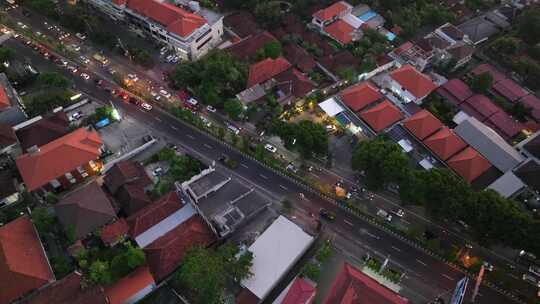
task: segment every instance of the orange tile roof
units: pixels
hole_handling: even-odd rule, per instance
[[[424,109],[418,112],[406,120],[404,122],[404,127],[417,137],[418,139],[422,140],[435,132],[440,129],[444,125],[439,120],[428,111]]]
[[[333,304],[337,303],[344,304],[407,304],[409,301],[393,291],[380,284],[376,281],[359,270],[347,263],[344,263],[342,269],[336,276],[331,287],[322,303],[327,304]]]
[[[393,105],[390,101],[386,100],[381,103],[367,110],[363,111],[360,115],[361,118],[368,123],[373,130],[377,133],[390,126],[401,119],[403,116],[399,109]]]
[[[465,148],[467,145],[463,140],[447,127],[444,127],[434,134],[424,139],[423,143],[440,158],[443,160],[446,160],[459,151]]]
[[[340,19],[332,23],[324,28],[325,32],[342,44],[345,45],[351,42],[352,40],[352,36],[351,34],[353,33],[354,29],[351,25],[344,21]]]
[[[367,81],[349,87],[340,93],[340,97],[346,105],[348,105],[352,110],[356,112],[381,99],[383,96],[371,82]]]
[[[11,106],[11,104],[4,87],[0,86],[0,110]]]
[[[407,64],[402,66],[402,67],[391,72],[390,76],[397,82],[406,90],[417,98],[421,98],[427,95],[433,91],[437,87],[428,76],[419,72],[411,65]]]
[[[32,290],[40,287],[50,282],[54,281],[54,275],[49,264],[37,232],[28,216],[24,215],[12,221],[0,228],[0,303],[8,303],[15,299]]]
[[[326,21],[331,19],[338,15],[344,11],[347,10],[348,7],[343,1],[339,1],[329,6],[314,13],[313,16],[322,21]]]
[[[16,159],[16,164],[28,190],[32,191],[44,185],[50,181],[87,163],[92,160],[96,160],[100,155],[100,149],[103,143],[96,131],[89,131],[84,128],[80,128],[39,148],[38,152],[23,154]]]
[[[283,57],[279,57],[275,59],[268,58],[258,62],[250,66],[248,78],[247,87],[248,88],[266,81],[269,80],[278,74],[290,68],[291,64]]]
[[[128,303],[128,300],[144,289],[148,286],[151,285],[155,286],[155,282],[153,277],[149,270],[148,266],[141,266],[126,276],[122,278],[112,285],[105,288],[105,293],[109,300],[109,304],[121,304]]]
[[[104,226],[101,230],[100,237],[104,243],[108,245],[112,244],[116,242],[121,238],[127,235],[129,228],[127,221],[123,218],[121,218],[116,221],[108,225]]]
[[[182,37],[187,37],[194,31],[208,22],[201,16],[187,11],[181,8],[165,2],[161,2],[154,0],[128,0],[128,8],[136,12],[137,13],[152,19],[163,25],[168,31],[176,34]]]
[[[474,180],[491,167],[491,164],[481,155],[477,151],[471,147],[467,147],[467,148],[457,154],[447,161],[448,166],[465,179],[466,181],[471,182]]]
[[[193,215],[193,216],[144,248],[148,264],[152,273],[157,280],[161,280],[173,271],[178,267],[187,251],[194,246],[207,246],[215,241],[215,236],[200,215]]]

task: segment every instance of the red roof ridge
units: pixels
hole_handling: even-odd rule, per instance
[[[272,78],[282,72],[290,68],[291,64],[283,57],[281,56],[275,59],[267,58],[251,65],[249,71],[247,86],[249,88],[253,86],[266,81]]]
[[[109,304],[122,304],[124,303],[149,285],[155,285],[155,281],[150,271],[148,266],[140,266],[124,277],[119,280],[115,283],[105,288],[105,293],[109,300]]]
[[[325,32],[342,44],[344,45],[349,43],[354,39],[351,35],[355,28],[348,23],[340,19],[324,27]]]
[[[436,132],[438,130],[443,127],[443,124],[432,114],[428,110],[423,109],[407,119],[403,123],[404,127],[412,133],[421,140]]]
[[[432,151],[443,160],[447,160],[449,158],[453,155],[465,148],[467,145],[464,141],[451,130],[447,127],[443,126],[440,130],[428,137],[423,140],[423,143]]]
[[[369,105],[377,101],[383,97],[383,96],[377,89],[370,81],[367,81],[348,87],[339,94],[341,99],[355,112],[363,109]]]
[[[130,236],[134,238],[158,223],[178,210],[182,207],[182,203],[174,190],[162,196],[158,201],[157,201],[139,210],[127,218],[127,221],[130,227],[129,232]]]
[[[491,165],[484,157],[473,148],[469,146],[467,148],[455,155],[446,162],[452,169],[466,180],[466,181],[471,182],[473,181],[483,173],[489,169]]]
[[[399,109],[386,99],[384,101],[368,109],[363,111],[360,115],[361,118],[366,121],[375,132],[379,132],[395,123],[400,120],[403,116]]]
[[[294,281],[291,285],[288,291],[281,304],[306,304],[310,302],[306,302],[311,299],[314,295],[316,291],[315,287],[310,283],[304,279],[300,277],[296,277]]]
[[[437,87],[430,78],[426,75],[417,71],[411,64],[406,64],[390,73],[391,77],[397,82],[405,89],[412,94],[417,98],[421,98],[427,95],[433,91]]]
[[[317,18],[322,21],[326,21],[331,19],[338,15],[344,11],[348,8],[348,6],[345,2],[341,1],[338,1],[331,5],[314,13],[313,16]]]

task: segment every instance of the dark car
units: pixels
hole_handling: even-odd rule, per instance
[[[322,207],[319,211],[319,215],[323,218],[327,219],[327,220],[331,221],[335,220],[336,216],[334,213],[327,210],[323,208]]]

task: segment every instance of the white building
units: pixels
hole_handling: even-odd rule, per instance
[[[253,265],[251,269],[253,275],[242,282],[242,286],[247,289],[261,301],[265,298],[294,265],[303,255],[314,241],[313,237],[305,232],[298,226],[283,216],[279,216],[259,237],[249,248],[248,250],[253,253]]]
[[[197,1],[176,0],[174,4],[165,1],[149,0],[86,0],[116,20],[123,20],[130,24],[139,28],[143,34],[156,40],[166,45],[183,60],[197,60],[220,43],[223,32],[223,16],[204,8],[200,7]]]

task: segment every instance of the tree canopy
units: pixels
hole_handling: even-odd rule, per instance
[[[240,116],[243,112],[243,105],[236,99],[230,99],[224,102],[224,111],[231,119],[235,120],[239,120]]]
[[[239,247],[227,244],[220,247],[216,250],[199,247],[193,247],[187,252],[179,269],[175,274],[175,283],[188,289],[192,294],[195,303],[214,304],[221,303],[224,288],[229,279],[238,282],[250,276],[251,275],[250,268],[252,264],[252,254],[248,252],[238,258],[235,258],[239,251]]]
[[[303,120],[298,123],[289,123],[281,121],[275,121],[271,129],[271,132],[278,135],[283,141],[288,149],[298,150],[304,158],[308,159],[316,155],[324,155],[328,154],[328,135],[323,125],[307,120]]]
[[[493,78],[490,73],[486,72],[485,72],[478,75],[474,76],[472,80],[471,81],[471,88],[474,92],[481,93],[487,93],[488,90],[491,89],[493,82]]]
[[[170,78],[172,85],[177,89],[183,88],[187,86],[197,96],[201,98],[203,102],[223,109],[224,101],[235,96],[239,92],[245,89],[247,77],[247,67],[234,58],[229,54],[220,50],[214,50],[205,57],[197,61],[183,62],[177,65],[176,69],[171,73]]]
[[[537,45],[540,41],[540,9],[529,9],[520,15],[517,23],[517,27],[518,35],[527,43],[531,45]]]
[[[354,170],[364,171],[367,183],[369,187],[377,189],[382,187],[390,182],[398,181],[402,179],[405,175],[408,168],[408,160],[398,145],[380,137],[374,139],[361,141],[357,146],[353,152],[352,159],[352,165]]]
[[[267,58],[271,58],[275,59],[282,55],[282,47],[280,43],[281,42],[275,41],[274,41],[266,43],[261,49],[257,50],[257,54],[256,56],[258,60],[261,60]]]

